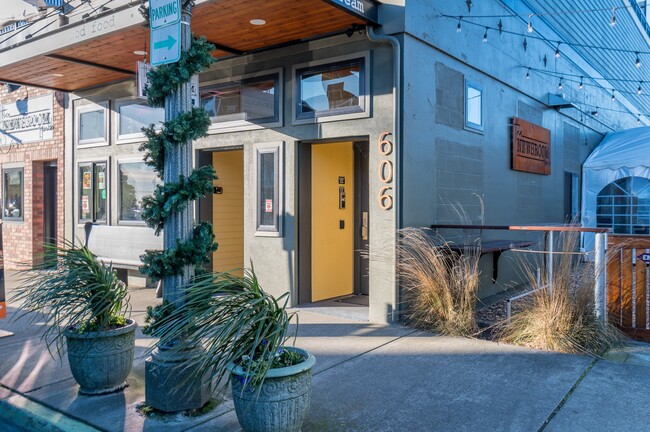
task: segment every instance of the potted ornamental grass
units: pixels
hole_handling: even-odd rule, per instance
[[[311,397],[311,369],[315,363],[315,357],[304,350],[287,345],[291,337],[287,335],[289,323],[297,315],[287,313],[288,292],[277,299],[262,289],[253,269],[245,269],[242,277],[224,273],[201,275],[185,288],[182,302],[177,305],[167,304],[168,312],[161,314],[162,318],[152,324],[153,334],[161,338],[160,343],[170,346],[178,345],[187,350],[187,345],[197,348],[198,355],[189,361],[192,369],[201,376],[206,372],[218,383],[228,373],[237,417],[244,431],[286,432],[299,431],[307,415]]]
[[[67,242],[61,246],[45,245],[45,259],[28,270],[22,271],[20,276],[21,282],[11,300],[19,303],[18,317],[28,315],[32,321],[45,319],[48,325],[42,336],[50,353],[61,358],[66,351],[72,375],[80,386],[80,393],[89,395],[104,394],[123,389],[132,366],[135,349],[135,331],[137,324],[128,318],[130,314],[129,295],[126,285],[119,280],[111,265],[107,265],[97,260],[87,247],[77,247]]]

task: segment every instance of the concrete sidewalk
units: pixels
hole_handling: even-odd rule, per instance
[[[589,357],[542,352],[480,340],[436,336],[399,326],[380,325],[317,313],[312,310],[299,310],[300,332],[297,345],[311,351],[317,358],[313,380],[312,406],[304,431],[608,431],[612,430],[645,431],[649,429],[650,413],[644,409],[650,402],[650,351],[646,345],[636,345],[624,352],[610,354],[610,360],[595,360]],[[43,322],[0,320],[0,329],[14,332],[13,336],[0,338],[0,423],[2,430],[70,431],[75,430],[138,431],[240,431],[229,395],[216,395],[221,403],[209,413],[196,417],[177,415],[160,418],[149,418],[139,414],[135,407],[144,401],[144,352],[155,341],[138,331],[136,360],[125,391],[108,395],[91,397],[80,395],[65,360],[52,359],[40,339]],[[142,324],[146,305],[156,303],[153,290],[132,291],[133,317]],[[10,304],[9,317],[16,312]]]

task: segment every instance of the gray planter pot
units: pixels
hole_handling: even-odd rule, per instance
[[[127,325],[121,328],[100,332],[91,332],[79,334],[71,331],[66,332],[68,360],[72,375],[80,386],[79,393],[91,395],[103,394],[121,390],[126,386],[125,380],[132,367],[135,349],[135,332],[137,325],[133,320],[127,320]]]
[[[290,367],[271,369],[268,373],[259,393],[255,390],[247,389],[242,392],[241,378],[244,372],[240,366],[231,365],[231,384],[234,403],[237,416],[242,429],[246,432],[299,432],[306,417],[309,409],[311,397],[311,370],[316,362],[315,357],[302,349],[290,347],[285,348],[299,352],[307,358],[304,362]]]

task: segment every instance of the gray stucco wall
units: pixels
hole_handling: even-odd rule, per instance
[[[374,321],[387,321],[393,306],[395,289],[394,260],[394,210],[380,210],[376,197],[381,184],[376,173],[381,158],[392,160],[393,155],[379,157],[376,142],[383,131],[391,132],[393,111],[392,98],[393,83],[392,68],[392,49],[387,45],[370,43],[364,34],[356,34],[350,38],[344,35],[252,55],[220,61],[199,79],[203,83],[281,68],[283,75],[281,103],[283,114],[282,124],[278,127],[240,130],[211,131],[209,136],[194,143],[195,151],[206,151],[233,148],[244,148],[245,183],[244,236],[245,263],[253,262],[262,286],[275,295],[292,292],[291,305],[297,302],[297,276],[300,252],[297,248],[298,212],[297,191],[300,185],[297,180],[298,166],[297,154],[300,143],[327,140],[367,139],[369,143],[370,187],[370,319]],[[314,124],[294,125],[292,121],[293,89],[294,85],[292,66],[317,61],[365,54],[369,56],[370,101],[369,116]],[[283,237],[255,237],[256,228],[254,195],[255,187],[255,146],[268,143],[282,143],[283,149]],[[69,173],[75,177],[68,182],[75,192],[66,195],[66,205],[74,210],[74,215],[68,217],[69,231],[83,238],[83,227],[78,222],[78,175],[77,163],[81,160],[103,160],[110,157],[112,194],[110,191],[111,224],[117,224],[117,197],[115,161],[122,158],[143,156],[138,150],[139,143],[119,144],[93,148],[75,148],[73,136],[67,140]],[[125,82],[75,96],[79,105],[89,101],[102,101],[136,95],[133,82]],[[70,118],[74,118],[74,103],[68,110]]]
[[[536,41],[530,41],[525,53],[518,39],[491,35],[495,43],[481,43],[483,31],[466,25],[460,34],[456,32],[457,21],[441,18],[439,14],[460,15],[467,12],[465,3],[414,1],[407,4],[404,49],[404,134],[403,225],[425,227],[435,223],[510,225],[563,223],[565,215],[565,172],[579,173],[582,162],[610,128],[635,126],[633,116],[609,116],[600,123],[584,116],[577,110],[555,110],[545,105],[544,99],[547,92],[557,92],[557,83],[533,75],[527,80],[521,65],[539,60],[545,51]],[[519,117],[551,130],[551,175],[547,176],[511,170],[511,139],[512,117]],[[491,284],[491,256],[482,257],[481,296],[491,295],[523,280],[518,260],[534,259],[532,255],[507,252],[500,259],[498,283]],[[482,87],[484,129],[480,132],[465,126],[465,79]],[[528,239],[542,242],[541,234],[502,231],[464,232],[441,230],[441,234],[456,240],[480,236],[484,239]],[[473,14],[508,13],[496,2],[473,7]],[[595,105],[609,102],[609,93],[592,91],[589,97]],[[543,247],[540,243],[531,249]]]

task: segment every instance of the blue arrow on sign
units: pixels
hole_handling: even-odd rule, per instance
[[[154,43],[154,49],[166,49],[170,50],[177,42],[177,41],[173,36],[169,35],[166,40],[158,41]]]

